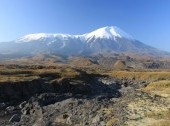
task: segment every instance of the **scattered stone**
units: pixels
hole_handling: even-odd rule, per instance
[[[19,105],[20,110],[21,109],[25,107],[23,106],[25,106],[27,102],[25,101],[23,102]]]
[[[7,105],[4,103],[0,103],[0,109],[5,107]]]
[[[101,121],[100,124],[102,126],[106,126],[106,123],[103,121]]]
[[[69,115],[65,114],[63,115],[63,119],[65,119],[69,117]]]
[[[100,117],[97,115],[92,119],[92,123],[95,124],[99,122],[100,121]]]
[[[6,110],[8,113],[12,113],[14,111],[15,107],[13,106],[8,106],[6,109]]]
[[[30,110],[27,106],[27,108],[23,108],[21,111],[23,115],[26,115],[30,114]]]
[[[19,122],[21,117],[19,114],[14,114],[9,120],[9,122]]]

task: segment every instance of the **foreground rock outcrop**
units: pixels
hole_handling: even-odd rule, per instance
[[[15,95],[14,89],[17,95],[13,98],[12,94],[8,93],[9,89],[5,91],[5,83],[3,86],[4,94],[9,94],[3,96],[5,100],[5,96],[16,103],[5,103],[1,105],[1,114],[0,119],[1,117],[0,123],[2,126],[11,125],[20,126],[18,125],[35,126],[70,126],[74,125],[81,126],[91,126],[89,125],[98,126],[105,126],[105,125],[109,126],[109,123],[121,124],[124,120],[123,115],[122,117],[124,104],[121,104],[121,100],[123,101],[124,97],[130,92],[134,92],[136,88],[140,85],[144,85],[144,83],[140,83],[133,87],[134,82],[126,80],[117,80],[113,78],[105,77],[94,77],[85,81],[66,80],[62,81],[55,87],[54,83],[48,86],[45,86],[47,88],[42,88],[44,85],[43,81],[38,81],[34,86],[36,87],[32,87],[30,81],[30,87],[20,83],[21,88],[15,87],[15,86],[20,84],[14,84],[10,87],[10,85],[6,85]],[[32,90],[32,92],[28,93],[32,88],[40,89],[38,91]],[[116,118],[114,122],[110,121],[114,118]],[[18,95],[22,93],[24,95]]]

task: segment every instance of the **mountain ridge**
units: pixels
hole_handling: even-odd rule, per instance
[[[0,54],[23,54],[32,55],[40,53],[54,53],[62,55],[85,55],[90,56],[88,55],[104,54],[108,54],[112,55],[114,53],[129,53],[129,52],[146,55],[163,56],[170,55],[170,53],[163,51],[160,50],[145,44],[135,39],[119,28],[115,26],[107,26],[98,29],[91,32],[80,35],[60,34],[45,33],[29,34],[10,42],[0,43]]]
[[[80,35],[75,35],[59,33],[41,33],[29,34],[22,37],[16,40],[16,42],[25,41],[25,42],[32,41],[45,38],[50,38],[52,39],[57,38],[59,37],[60,39],[75,38],[83,38],[84,40],[88,40],[88,39],[93,37],[98,38],[103,38],[108,39],[112,38],[112,39],[116,37],[123,38],[133,39],[132,37],[122,30],[116,26],[105,26],[107,27],[103,27],[98,29],[91,32]]]

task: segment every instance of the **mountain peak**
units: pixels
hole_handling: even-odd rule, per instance
[[[53,53],[70,56],[71,55],[84,55],[105,54],[122,53],[133,52],[131,53],[145,54],[143,53],[154,55],[169,55],[164,52],[160,51],[159,50],[144,44],[142,42],[138,41],[119,28],[115,26],[106,26],[86,34],[80,35],[59,34],[43,33],[30,34],[22,37],[14,41],[5,43],[0,43],[0,54],[7,54],[11,53],[34,55],[32,54],[45,53]]]
[[[133,39],[132,37],[122,30],[116,26],[105,26],[107,27],[103,27],[96,30],[87,34],[86,33],[86,38],[88,39],[90,38],[94,38],[95,36],[95,38],[110,39],[115,39],[117,37],[122,38]]]
[[[94,38],[97,39],[99,38],[104,39],[111,39],[115,40],[117,38],[115,37],[122,38],[133,39],[132,37],[125,32],[119,28],[115,26],[105,26],[107,27],[103,27],[89,33],[88,33],[81,35],[74,35],[64,34],[48,33],[41,33],[29,34],[22,37],[16,40],[16,42],[23,42],[38,41],[36,40],[40,41],[53,40],[57,38],[58,39],[65,40],[71,38],[80,38],[84,40],[84,39],[86,40],[90,40]]]

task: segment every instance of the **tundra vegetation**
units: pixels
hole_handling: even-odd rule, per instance
[[[101,126],[125,125],[134,126],[170,126],[170,120],[170,70],[152,69],[126,69],[122,70],[118,69],[108,69],[94,65],[88,67],[81,65],[77,66],[68,64],[58,65],[21,65],[8,64],[4,65],[0,65],[0,126],[12,125],[16,126],[23,125],[62,126],[70,126],[74,125],[79,126],[88,126],[92,125]]]

